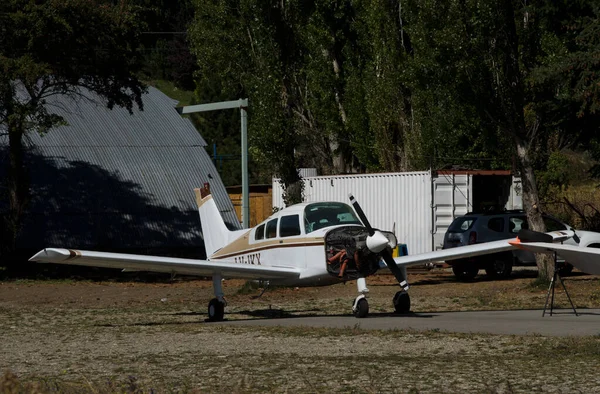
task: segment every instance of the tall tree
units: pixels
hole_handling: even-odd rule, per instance
[[[137,48],[141,28],[135,9],[122,2],[112,5],[106,1],[86,0],[50,0],[33,2],[28,0],[4,0],[0,5],[0,133],[8,138],[9,146],[6,186],[8,211],[4,218],[2,240],[9,249],[13,246],[25,210],[29,200],[29,186],[27,172],[24,163],[24,136],[30,132],[46,133],[53,127],[64,123],[64,119],[50,112],[45,104],[48,97],[57,94],[77,96],[81,86],[96,93],[104,99],[109,109],[117,105],[131,110],[135,104],[142,109],[141,96],[145,88],[135,75],[140,66]]]
[[[443,81],[443,91],[449,91],[459,109],[473,111],[481,129],[492,135],[497,132],[510,138],[515,157],[514,164],[522,179],[524,205],[532,230],[545,231],[534,171],[538,155],[547,149],[548,136],[557,134],[559,141],[575,141],[580,137],[583,123],[576,118],[568,80],[562,74],[561,59],[566,59],[573,49],[573,22],[590,10],[587,2],[516,1],[508,0],[429,1],[414,0],[411,4],[415,57],[424,57],[430,61],[426,69],[430,74]],[[550,277],[553,272],[553,266],[548,259],[538,259],[540,276]],[[427,84],[433,80],[423,72],[418,73]],[[429,40],[418,32],[425,27]],[[429,50],[439,55],[435,57],[425,55]],[[570,14],[570,20],[560,18]],[[436,103],[448,103],[445,99]]]
[[[297,2],[259,2],[248,0],[196,0],[195,20],[189,31],[190,41],[199,64],[199,75],[205,82],[217,78],[222,81],[223,91],[233,97],[246,96],[250,99],[249,114],[252,120],[249,137],[253,159],[280,176],[285,185],[289,187],[300,179],[296,170],[300,165],[295,149],[303,143],[296,124],[297,114],[304,114],[302,88],[305,81],[300,70],[304,53],[298,30],[303,24],[301,19],[304,15]],[[298,201],[300,197],[298,193],[290,193],[289,202]]]

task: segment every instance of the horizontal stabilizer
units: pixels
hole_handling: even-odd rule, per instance
[[[553,237],[548,234],[530,230],[528,229],[521,229],[518,234],[518,237],[521,242],[538,242],[553,243]]]

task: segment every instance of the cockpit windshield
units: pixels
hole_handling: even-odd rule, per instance
[[[331,226],[343,224],[352,224],[363,225],[356,216],[352,208],[348,205],[343,203],[329,202],[323,202],[321,203],[313,203],[306,206],[304,214],[305,233],[309,233],[318,229]]]

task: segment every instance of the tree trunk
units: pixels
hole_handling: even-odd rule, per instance
[[[5,254],[10,255],[15,251],[16,241],[21,225],[23,214],[29,200],[28,185],[29,185],[24,164],[24,151],[22,141],[23,133],[19,125],[9,125],[8,129],[9,141],[9,162],[7,178],[7,191],[8,195],[9,209],[4,219],[2,246]]]
[[[343,153],[339,149],[338,137],[330,134],[328,140],[331,151],[333,168],[335,174],[345,173],[347,168]],[[344,128],[347,126],[347,117],[345,109],[341,100],[339,89],[335,85],[334,89],[335,95],[335,100],[338,108],[340,119]],[[331,51],[326,50],[326,55],[331,59],[332,65],[336,80],[339,81],[341,72],[339,63],[335,54]]]
[[[529,146],[521,139],[516,135],[514,135],[515,143],[517,150],[518,164],[523,190],[523,203],[528,222],[531,230],[542,232],[546,232],[546,227],[540,209],[538,192],[534,173],[529,156]],[[552,255],[538,253],[536,256],[536,264],[538,268],[538,278],[548,280],[552,279],[554,272],[554,261]]]
[[[503,43],[496,49],[497,65],[498,87],[503,123],[508,132],[512,135],[514,140],[518,159],[518,167],[522,180],[524,208],[531,230],[542,232],[546,230],[539,204],[539,197],[534,172],[529,154],[532,141],[535,137],[535,130],[528,134],[524,113],[525,103],[525,94],[520,63],[519,39],[515,22],[514,6],[512,0],[503,0],[501,5],[505,28],[499,33],[499,40]],[[536,258],[536,263],[538,267],[538,278],[546,280],[552,278],[554,271],[553,260],[550,255],[537,253]],[[523,26],[528,29],[528,15]]]

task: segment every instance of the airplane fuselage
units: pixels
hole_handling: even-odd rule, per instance
[[[306,203],[292,206],[277,212],[255,227],[248,230],[241,230],[231,233],[233,239],[225,246],[217,251],[208,258],[212,261],[222,260],[242,264],[283,267],[299,269],[301,273],[298,278],[292,279],[270,280],[274,284],[302,286],[328,285],[369,275],[376,271],[379,265],[379,256],[368,252],[365,241],[369,233],[355,216],[351,207],[342,203]]]
[[[269,281],[275,285],[293,285],[297,286],[310,285],[329,285],[344,280],[331,274],[327,268],[327,260],[325,244],[325,234],[330,228],[311,233],[309,237],[307,234],[285,237],[275,237],[271,239],[255,240],[255,229],[247,230],[237,239],[211,256],[209,260],[214,261],[224,260],[242,264],[296,268],[301,270],[301,276],[296,279],[282,279]]]

